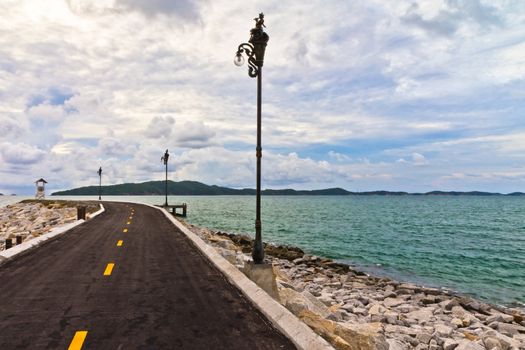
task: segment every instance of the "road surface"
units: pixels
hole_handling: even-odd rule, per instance
[[[0,349],[124,349],[295,349],[292,343],[272,327],[268,320],[247,301],[236,288],[229,284],[220,272],[204,258],[182,233],[171,224],[158,210],[138,204],[106,203],[104,213],[30,253],[0,267]]]

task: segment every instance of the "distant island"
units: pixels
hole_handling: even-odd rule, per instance
[[[525,195],[525,193],[517,192],[506,194],[476,191],[465,192],[449,191],[435,191],[424,193],[412,193],[396,191],[379,191],[353,192],[340,188],[327,188],[329,189],[311,190],[277,189],[267,189],[262,191],[262,195],[355,195],[364,196],[371,195],[394,196],[403,196],[407,195],[416,196],[458,196],[462,195],[475,196],[520,196]],[[235,189],[213,185],[207,185],[203,183],[195,181],[168,181],[168,195],[255,195],[255,189]],[[165,195],[165,181],[150,181],[141,183],[129,183],[114,185],[102,186],[102,194],[119,196],[128,195]],[[98,195],[99,186],[88,186],[62,191],[55,192],[51,195]]]

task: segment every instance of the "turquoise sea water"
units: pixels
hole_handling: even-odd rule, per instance
[[[281,244],[295,245],[309,253],[342,261],[377,275],[385,275],[398,280],[413,282],[429,286],[444,287],[494,303],[524,307],[525,301],[525,197],[422,196],[262,196],[263,240]],[[255,198],[250,196],[188,196],[169,198],[170,203],[189,203],[187,222],[229,232],[253,234]],[[105,197],[106,200],[134,201],[152,204],[164,203],[164,196],[124,197]],[[61,197],[79,199],[92,197]]]

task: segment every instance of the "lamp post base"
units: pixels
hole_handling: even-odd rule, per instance
[[[252,257],[255,264],[263,264],[264,260],[264,248],[263,243],[259,240],[255,239],[254,242],[252,253]]]
[[[273,298],[278,301],[280,301],[279,295],[276,282],[276,276],[274,272],[272,264],[263,263],[259,264],[252,262],[245,262],[242,272],[251,280],[270,295]]]

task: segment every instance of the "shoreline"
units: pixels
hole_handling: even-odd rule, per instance
[[[274,266],[280,303],[338,349],[353,349],[351,343],[356,337],[368,343],[371,349],[415,349],[440,350],[525,349],[525,313],[523,309],[492,304],[447,289],[427,287],[395,280],[391,278],[375,276],[344,263],[307,254],[299,248],[291,246],[278,246],[265,243],[266,257]],[[226,259],[242,271],[244,263],[250,259],[252,240],[250,236],[215,231],[183,222],[186,226],[219,252]]]
[[[500,307],[443,289],[429,288],[384,277],[375,276],[360,270],[355,266],[320,257],[308,255],[299,248],[291,246],[279,246],[265,243],[266,257],[271,261],[276,280],[277,301],[337,349],[363,349],[398,350],[405,349],[428,350],[467,350],[500,349],[504,350],[525,349],[525,313],[519,308]],[[180,221],[241,272],[251,253],[252,237],[215,231]]]

